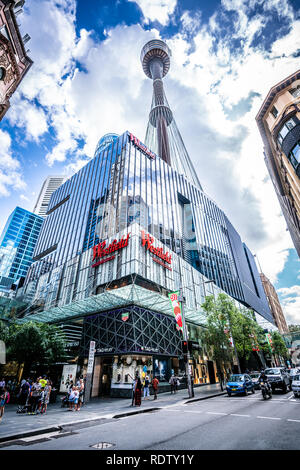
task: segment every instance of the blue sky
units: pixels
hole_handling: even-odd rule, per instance
[[[254,118],[270,87],[299,68],[300,44],[300,25],[299,0],[234,0],[212,1],[174,0],[88,0],[27,0],[20,21],[22,34],[29,33],[32,39],[28,44],[34,64],[11,100],[11,107],[0,125],[0,230],[16,205],[32,210],[43,181],[49,174],[63,174],[70,176],[92,157],[98,139],[106,132],[124,132],[127,128],[143,141],[151,102],[151,84],[142,72],[139,57],[142,44],[156,36],[166,40],[172,51],[171,69],[165,80],[165,90],[179,127],[204,189],[226,213],[252,251],[258,255],[262,268],[278,289],[289,321],[300,321],[299,261],[291,241],[263,160],[263,146]]]

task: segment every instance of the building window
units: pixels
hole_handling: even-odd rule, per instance
[[[4,80],[6,72],[6,71],[4,67],[0,67],[0,81]]]
[[[291,88],[289,91],[291,95],[295,98],[300,97],[300,85],[296,85],[298,86],[294,88]]]
[[[295,118],[290,118],[289,120],[285,122],[283,126],[279,130],[277,138],[279,145],[281,145],[284,139],[289,132],[289,131],[295,127],[296,123],[294,119]]]
[[[288,156],[288,158],[292,165],[295,169],[297,171],[300,161],[300,143],[297,143],[297,144],[291,151]]]
[[[278,114],[278,111],[274,105],[271,110],[271,114],[275,117],[273,118],[277,118]]]

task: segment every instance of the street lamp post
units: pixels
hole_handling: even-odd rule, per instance
[[[185,364],[186,368],[186,373],[187,377],[189,398],[193,398],[194,397],[194,393],[191,375],[190,362],[189,364],[190,358],[190,354],[189,349],[188,347],[187,352]],[[184,299],[182,291],[182,287],[180,285],[179,291],[178,300],[181,304],[182,321],[183,329],[183,339],[187,344],[188,346],[188,333],[186,324],[185,320],[184,309]]]

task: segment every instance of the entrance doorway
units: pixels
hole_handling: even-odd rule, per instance
[[[213,361],[208,360],[207,363],[209,378],[209,380],[210,384],[214,384],[216,383],[215,372]]]
[[[91,397],[105,396],[110,396],[112,375],[112,367],[113,357],[101,357],[97,356],[99,357],[95,357],[94,366],[94,372],[93,379],[92,392]]]

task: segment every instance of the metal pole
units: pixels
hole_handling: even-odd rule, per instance
[[[186,367],[186,373],[187,377],[188,387],[189,398],[193,398],[194,397],[194,393],[191,376],[191,372],[190,365],[189,360],[190,362],[190,357],[189,348],[187,352]],[[183,340],[187,342],[188,345],[188,333],[185,320],[184,309],[184,299],[182,293],[182,287],[180,287],[179,290],[179,295],[178,299],[181,303],[182,320],[183,326]]]

